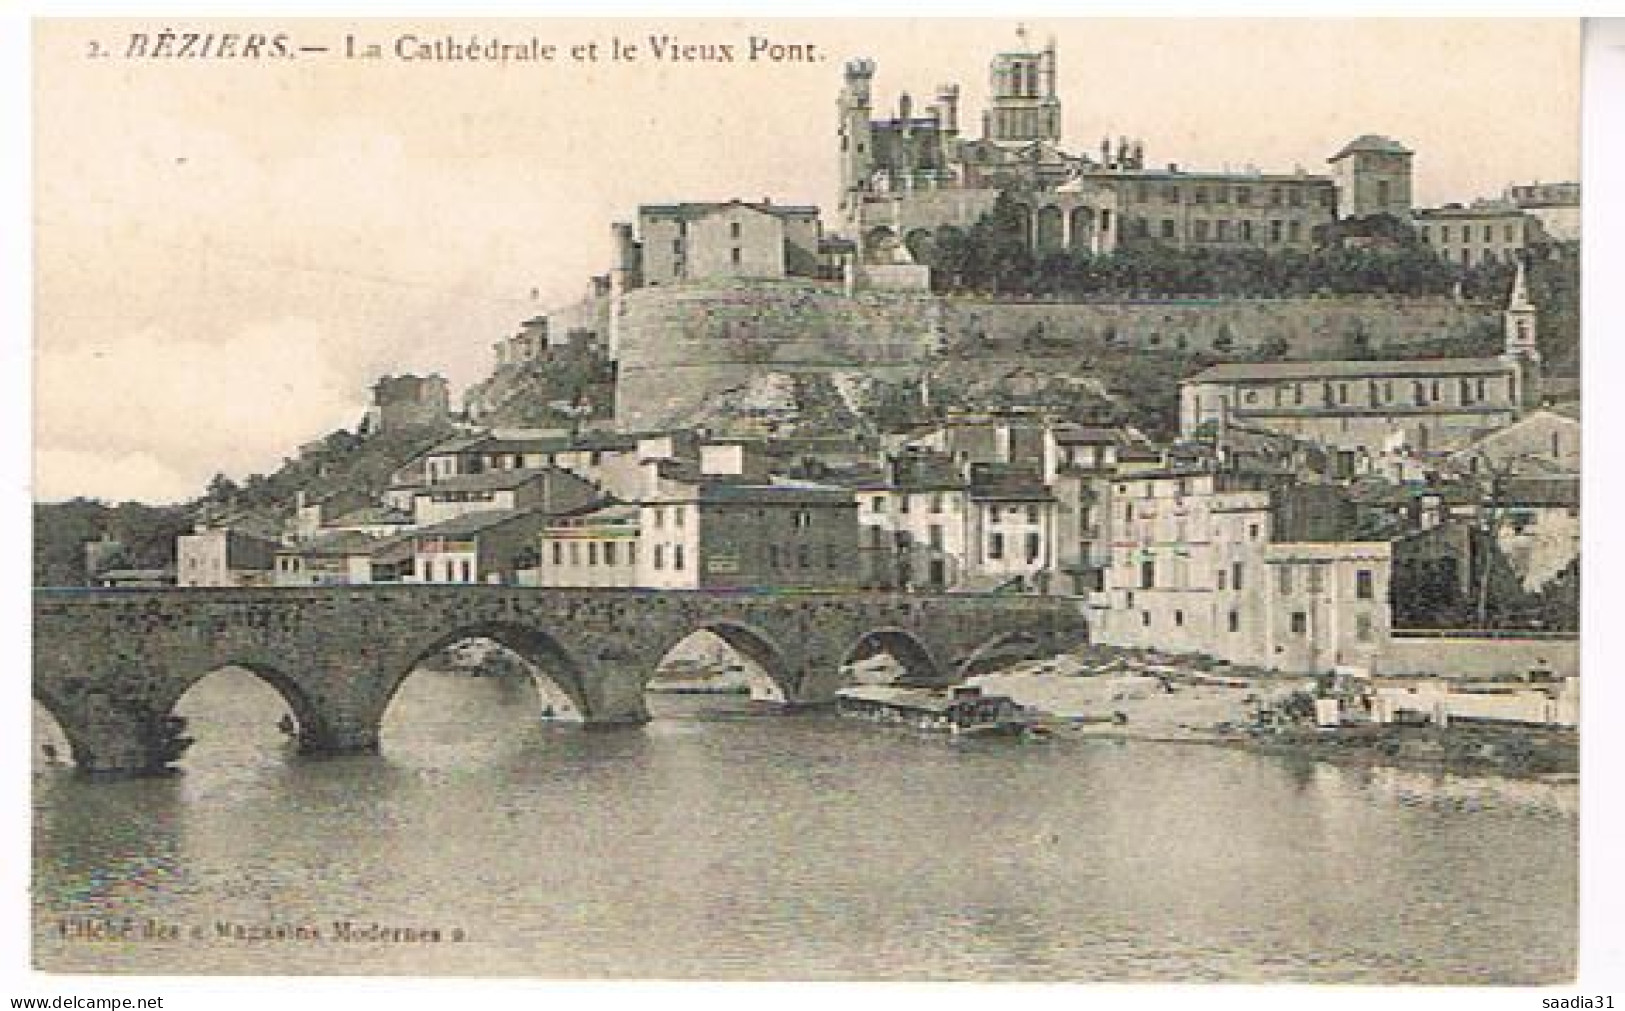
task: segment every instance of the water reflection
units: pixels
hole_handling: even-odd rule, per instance
[[[822,715],[762,717],[745,696],[651,696],[654,724],[606,733],[542,720],[529,683],[422,672],[407,681],[391,709],[383,754],[317,761],[293,756],[274,730],[281,700],[214,677],[198,687],[198,746],[174,778],[92,785],[50,768],[35,775],[37,958],[44,966],[158,971],[486,973],[576,976],[815,978],[1264,979],[1523,982],[1564,977],[1575,945],[1575,788],[1305,763],[1205,747],[1086,741],[1039,748],[883,731]],[[356,921],[468,928],[473,942],[438,946],[248,945],[209,938],[193,946],[108,949],[67,943],[49,933],[54,917],[91,914],[164,916],[186,924]]]

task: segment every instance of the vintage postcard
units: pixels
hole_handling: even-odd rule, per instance
[[[1581,23],[1574,20],[336,20],[40,19],[33,31],[34,388],[31,965],[51,975],[431,976],[615,980],[1198,982],[1569,986],[1579,972],[1580,470]]]

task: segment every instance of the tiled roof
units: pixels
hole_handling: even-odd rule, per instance
[[[1558,478],[1511,478],[1505,482],[1496,499],[1503,505],[1516,506],[1549,506],[1576,507],[1580,505],[1580,483],[1578,477]]]
[[[970,496],[973,500],[994,501],[1049,501],[1054,497],[1036,468],[990,464],[979,464],[972,467],[970,478]]]
[[[371,525],[407,525],[413,522],[412,516],[404,511],[386,505],[374,505],[355,510],[324,523],[323,527],[337,527]]]
[[[803,205],[783,205],[732,200],[721,202],[694,202],[688,203],[639,205],[639,216],[674,216],[689,220],[695,220],[734,207],[742,207],[777,216],[818,216],[818,207]]]
[[[1063,445],[1125,445],[1132,441],[1122,429],[1091,426],[1065,424],[1055,426],[1052,430],[1055,441]]]
[[[539,522],[546,518],[546,513],[538,509],[516,509],[512,510],[486,510],[469,513],[420,528],[412,532],[413,537],[455,536],[478,533],[509,522],[524,518],[533,518]]]
[[[799,482],[757,484],[708,482],[695,487],[695,499],[702,502],[727,503],[753,502],[767,504],[840,505],[856,503],[850,490],[828,485]]]
[[[318,535],[310,540],[297,545],[280,549],[278,553],[303,556],[345,557],[361,555],[371,555],[381,542],[357,531],[333,531]]]
[[[1427,376],[1432,377],[1470,374],[1505,373],[1515,367],[1498,358],[1444,358],[1446,359],[1298,361],[1243,363],[1237,362],[1217,364],[1183,380],[1181,384],[1301,379],[1305,380]]]
[[[558,472],[554,467],[488,470],[482,473],[450,477],[418,488],[417,495],[444,492],[511,490],[544,478]]]

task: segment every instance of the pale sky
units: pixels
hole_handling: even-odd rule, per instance
[[[134,61],[87,57],[92,41],[121,52],[129,32],[278,30],[286,25],[196,21],[39,23],[35,38],[36,498],[188,499],[218,470],[237,478],[275,466],[300,443],[360,419],[373,378],[390,371],[443,372],[458,391],[488,370],[491,345],[528,316],[573,297],[609,262],[609,223],[630,217],[638,203],[738,197],[835,205],[835,105],[844,60],[861,54],[877,60],[876,104],[887,113],[903,89],[925,104],[938,83],[959,82],[966,132],[978,134],[990,54],[1014,43],[1014,21],[427,21],[293,22],[295,43],[342,47],[346,32],[391,48],[401,34],[553,42],[561,52],[550,65],[341,60],[335,53],[289,61]],[[1028,25],[1034,39],[1057,38],[1066,148],[1094,152],[1103,134],[1143,138],[1149,164],[1324,172],[1326,156],[1360,133],[1385,133],[1415,149],[1416,197],[1423,204],[1498,195],[1506,183],[1578,179],[1579,26],[1574,21],[1046,21]],[[752,34],[816,46],[826,59],[815,63],[653,63],[650,34],[743,47]],[[618,38],[640,44],[638,63],[574,63],[570,47]]]

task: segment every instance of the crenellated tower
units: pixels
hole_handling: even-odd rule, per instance
[[[862,193],[868,189],[873,170],[873,143],[871,122],[872,106],[872,85],[876,65],[871,59],[861,58],[848,62],[845,69],[844,82],[838,102],[841,169],[841,209],[845,218],[851,219],[861,201]]]

